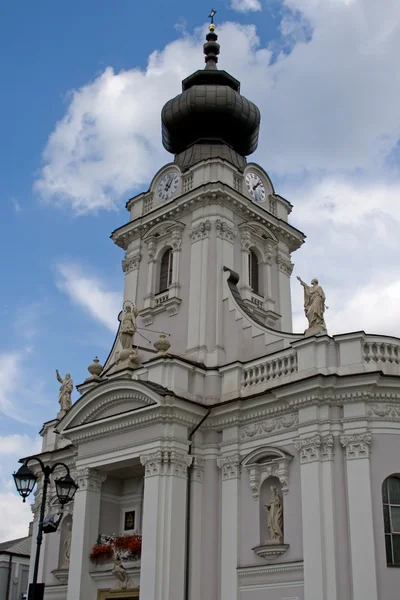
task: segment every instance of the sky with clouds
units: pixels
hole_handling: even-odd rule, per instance
[[[1,8],[0,59],[4,88],[0,101],[3,116],[0,155],[2,165],[0,222],[2,291],[0,301],[0,507],[0,540],[26,534],[30,508],[15,497],[10,477],[19,457],[38,450],[40,425],[58,412],[58,385],[54,371],[71,372],[75,383],[82,382],[95,354],[104,361],[113,343],[122,291],[121,251],[109,239],[110,232],[128,220],[124,201],[147,188],[154,173],[171,158],[161,147],[160,110],[165,101],[179,93],[181,80],[203,64],[202,49],[209,5],[200,0],[140,3],[122,0],[116,5],[105,0],[62,3],[43,0],[39,3],[11,3]],[[310,281],[316,275],[325,289],[329,307],[326,318],[330,334],[361,329],[400,336],[399,202],[400,76],[397,61],[400,49],[400,2],[394,0],[214,0],[221,52],[219,64],[242,82],[242,94],[258,104],[262,114],[260,145],[252,159],[266,168],[278,192],[293,203],[292,223],[307,234],[306,245],[293,256],[294,274]],[[305,329],[301,292],[295,278],[292,291],[295,329]]]

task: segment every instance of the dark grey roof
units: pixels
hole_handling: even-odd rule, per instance
[[[0,554],[5,552],[15,554],[24,555],[28,557],[30,556],[31,550],[32,536],[27,536],[29,537],[20,538],[0,543]]]
[[[218,157],[224,146],[232,150],[235,164],[245,165],[245,157],[257,149],[260,120],[260,112],[257,106],[240,94],[240,83],[228,73],[217,69],[219,46],[213,29],[207,36],[207,43],[203,46],[206,57],[206,68],[195,72],[182,82],[182,93],[166,103],[162,110],[162,137],[164,147],[170,152],[178,156],[184,153],[194,145],[204,145],[203,151],[190,152],[190,157],[186,155],[177,160],[185,169],[196,161],[214,156],[211,149],[213,145],[219,146]],[[226,158],[229,153],[225,150]]]

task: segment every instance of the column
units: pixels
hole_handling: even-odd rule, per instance
[[[127,252],[125,257],[122,263],[122,269],[125,274],[124,301],[129,300],[136,305],[137,303],[137,294],[138,276],[139,268],[141,257],[139,250],[135,249]]]
[[[145,468],[143,527],[140,592],[144,600],[184,600],[185,555],[186,500],[187,488],[187,467],[191,464],[192,457],[179,451],[170,449],[160,449],[153,453],[142,455],[140,459]]]
[[[297,440],[294,445],[300,453],[302,512],[304,575],[304,595],[307,600],[337,600],[337,579],[335,533],[334,521],[333,478],[332,466],[334,441],[332,435],[321,436],[317,434],[310,437]]]
[[[202,569],[202,557],[205,550],[203,543],[203,537],[202,532],[205,525],[204,521],[208,518],[203,509],[203,497],[202,499],[205,461],[202,457],[195,455],[193,458],[193,462],[191,478],[191,507],[190,530],[189,592],[189,596],[190,600],[204,600],[204,589],[205,585],[204,578],[204,572]]]
[[[102,482],[106,480],[106,475],[100,473],[93,469],[85,468],[72,475],[79,487],[75,495],[73,520],[71,554],[69,572],[67,600],[76,600],[80,598],[94,598],[97,592],[96,586],[89,573],[90,567],[89,555],[91,548],[95,543],[99,532],[99,526],[101,491]]]
[[[223,457],[217,460],[217,464],[221,471],[222,482],[221,501],[221,591],[219,600],[238,600],[238,584],[237,577],[238,555],[239,515],[239,493],[240,471],[240,457],[237,453],[229,456]]]
[[[155,260],[156,244],[155,238],[150,238],[144,241],[147,246],[148,258],[147,281],[147,286],[146,295],[144,298],[144,308],[150,308],[152,305],[152,300],[154,293],[153,287],[154,273]]]
[[[353,434],[340,436],[340,442],[345,449],[346,457],[347,487],[349,519],[351,565],[353,588],[353,600],[378,600],[377,587],[376,564],[372,506],[370,467],[369,461],[371,440],[371,433],[351,433]]]
[[[264,288],[265,306],[266,310],[275,310],[275,304],[273,296],[272,269],[272,262],[276,252],[275,246],[276,244],[269,239],[265,244],[265,277]]]

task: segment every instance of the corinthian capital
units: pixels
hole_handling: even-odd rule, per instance
[[[91,491],[100,492],[102,483],[107,479],[107,475],[99,472],[94,469],[88,468],[84,468],[76,471],[71,475],[77,484],[80,491]]]
[[[360,434],[344,435],[340,437],[341,445],[345,448],[346,452],[346,459],[349,460],[354,459],[369,458],[370,454],[370,448],[372,437],[370,433],[362,433]]]

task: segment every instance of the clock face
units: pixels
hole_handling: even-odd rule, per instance
[[[163,176],[158,185],[157,190],[157,199],[164,201],[170,199],[174,195],[177,190],[179,182],[179,177],[177,173],[173,171],[170,171]]]
[[[247,172],[245,179],[246,186],[249,193],[256,201],[260,202],[264,202],[266,198],[265,190],[264,185],[260,177],[256,173],[252,172]]]

